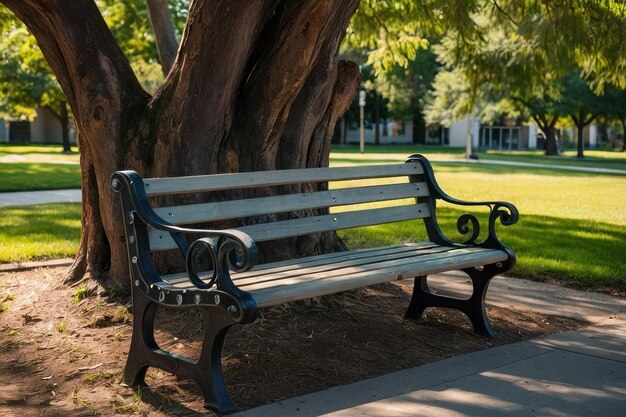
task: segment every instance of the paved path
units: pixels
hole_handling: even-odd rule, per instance
[[[64,202],[81,202],[81,189],[65,189],[63,190],[36,191],[0,193],[0,207],[9,206],[20,206],[38,204]]]
[[[347,385],[334,388],[236,413],[236,417],[293,416],[304,417],[322,416],[331,417],[434,417],[547,416],[551,417],[578,416],[626,417],[626,299],[568,289],[552,285],[517,279],[496,277],[490,287],[488,302],[500,305],[525,307],[540,312],[590,320],[596,324],[579,331],[573,331],[463,355],[426,365]],[[465,285],[466,280],[455,274],[432,278],[431,285],[441,291],[456,292]],[[452,284],[446,284],[455,276]]]
[[[549,164],[531,163],[525,162],[505,161],[478,159],[480,160],[454,159],[439,159],[435,158],[429,158],[429,161],[443,163],[464,163],[477,164],[500,165],[520,167],[542,168],[551,169],[572,171],[593,173],[602,174],[607,174],[626,175],[626,170],[605,168],[592,167],[572,166],[555,164],[553,165]]]

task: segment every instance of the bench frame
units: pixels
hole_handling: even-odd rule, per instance
[[[133,335],[124,374],[125,383],[133,386],[143,384],[148,367],[153,366],[193,380],[199,385],[203,394],[205,407],[225,414],[235,411],[235,407],[228,395],[221,369],[221,353],[226,334],[232,325],[254,322],[258,313],[258,308],[252,295],[236,287],[231,277],[231,271],[243,272],[252,268],[259,261],[256,245],[250,236],[236,229],[212,230],[194,229],[176,226],[164,220],[154,212],[145,190],[143,180],[135,171],[117,171],[111,177],[112,189],[121,194],[132,292],[133,314]],[[512,268],[515,263],[515,254],[497,239],[495,228],[497,221],[506,226],[516,224],[520,214],[512,204],[498,201],[468,202],[455,199],[444,193],[436,182],[431,165],[424,156],[416,154],[409,157],[407,162],[420,162],[431,196],[417,198],[417,203],[428,203],[431,217],[423,218],[430,241],[438,245],[456,247],[460,245],[449,240],[441,231],[436,220],[436,199],[463,206],[485,206],[489,208],[488,235],[484,241],[477,242],[480,232],[480,223],[473,214],[463,214],[457,221],[457,230],[466,237],[463,246],[499,249],[507,254],[507,261],[462,269],[472,280],[473,292],[469,299],[460,299],[432,293],[428,287],[427,276],[415,277],[413,293],[405,317],[414,320],[422,320],[424,310],[429,307],[445,307],[460,310],[468,316],[476,333],[487,336],[495,334],[489,322],[485,307],[486,292],[491,278]],[[199,359],[194,360],[159,349],[154,337],[154,318],[159,305],[174,307],[199,307],[205,326],[205,335]],[[161,279],[151,260],[148,233],[150,229],[162,230],[170,233],[181,253],[186,254],[187,272],[191,283],[196,287],[192,290],[172,291],[163,290],[159,284]],[[215,271],[209,282],[203,281],[195,270],[194,257],[198,250],[211,255]],[[203,236],[188,245],[185,236],[190,234]],[[413,177],[409,177],[412,183],[418,180]]]

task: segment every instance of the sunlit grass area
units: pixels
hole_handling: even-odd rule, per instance
[[[16,162],[6,163],[0,162],[0,192],[8,192],[61,189],[80,188],[81,183],[80,174],[80,166],[76,164],[41,163],[27,162]]]
[[[69,154],[63,153],[61,145],[16,145],[0,144],[0,192],[7,192],[75,188],[80,188],[80,178],[79,155],[76,146],[72,148],[74,153]]]
[[[62,163],[79,164],[79,158],[78,149],[75,145],[71,148],[73,153],[62,153],[62,145],[18,145],[0,144],[0,162],[34,162],[57,163]]]
[[[79,245],[81,225],[81,204],[49,204],[20,207],[0,207],[0,263],[66,257],[75,255]]]
[[[515,203],[521,214],[520,223],[509,227],[497,226],[499,238],[517,253],[518,261],[511,275],[534,279],[555,278],[586,288],[612,288],[626,291],[626,257],[624,253],[626,240],[626,176],[601,175],[546,169],[451,163],[433,163],[437,180],[444,191],[453,197],[469,201],[501,200]],[[340,235],[351,248],[356,248],[426,239],[426,233],[421,220],[341,231]],[[474,214],[482,213],[483,236],[486,231],[488,208],[482,207],[464,209],[439,203],[438,219],[446,235],[460,242],[464,238],[456,231],[456,222],[459,216],[468,211]],[[360,181],[362,186],[381,181]]]
[[[477,152],[480,158],[484,160],[496,160],[516,162],[523,162],[553,165],[575,166],[597,168],[617,169],[626,170],[626,153],[621,152],[594,150],[584,150],[585,158],[580,159],[576,157],[576,151],[567,150],[563,152],[558,156],[546,156],[543,151],[537,150],[513,151],[500,151],[490,150]]]
[[[358,145],[335,145],[331,148],[330,165],[347,165],[369,163],[383,163],[404,162],[408,156],[414,153],[420,153],[434,160],[463,160],[465,156],[465,148],[428,145],[386,145],[380,146],[366,145],[364,154],[360,154]],[[626,170],[626,153],[620,152],[596,150],[585,150],[585,159],[576,158],[576,151],[566,150],[558,156],[545,156],[543,150],[523,150],[509,151],[487,150],[473,150],[480,160],[488,160],[532,163],[556,166],[578,166],[582,167],[616,169]]]

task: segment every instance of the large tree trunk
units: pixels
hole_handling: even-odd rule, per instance
[[[329,147],[336,121],[347,109],[357,89],[359,78],[357,65],[338,61],[338,50],[349,20],[356,10],[359,0],[255,0],[236,2],[225,0],[195,0],[191,5],[187,24],[176,59],[162,88],[152,98],[141,88],[126,59],[113,38],[93,1],[74,1],[70,7],[63,0],[0,0],[26,24],[35,36],[63,89],[74,115],[81,154],[83,209],[81,246],[68,278],[98,277],[111,284],[127,285],[127,265],[119,203],[109,186],[109,177],[116,169],[134,169],[146,176],[166,176],[323,166],[328,164]],[[289,246],[289,255],[301,255],[339,249],[343,246],[333,233],[298,240]],[[264,255],[270,260],[277,254],[269,249]]]

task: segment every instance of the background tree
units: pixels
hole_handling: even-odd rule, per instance
[[[406,68],[398,64],[392,65],[388,70],[378,73],[375,79],[375,87],[386,100],[390,117],[399,120],[412,120],[414,130],[413,135],[414,139],[424,135],[425,130],[424,115],[424,99],[431,89],[436,75],[439,69],[439,65],[436,60],[436,56],[431,48],[421,48],[416,51],[413,59],[409,60]]]
[[[359,4],[358,0],[253,0],[236,2],[224,0],[193,0],[175,61],[163,83],[153,94],[145,90],[123,51],[93,0],[1,0],[31,31],[61,86],[74,115],[80,144],[83,200],[83,236],[70,277],[95,276],[126,284],[126,258],[118,199],[110,192],[109,177],[114,170],[132,168],[147,176],[166,176],[323,166],[328,164],[329,147],[336,120],[348,108],[360,80],[356,64],[338,60],[338,49]],[[423,0],[400,0],[392,2],[363,2],[348,33],[352,42],[377,48],[372,56],[383,67],[396,57],[404,56],[408,60],[427,32],[440,35],[452,27],[459,51],[470,50],[481,42],[480,28],[475,19],[485,9],[493,10],[512,19],[519,18],[520,33],[534,33],[541,45],[570,48],[599,83],[609,79],[623,83],[625,64],[623,8],[618,1],[601,2],[597,7],[572,6],[571,0],[508,2]],[[263,248],[268,256],[318,253],[343,247],[334,234],[326,234]],[[533,27],[536,17],[550,15],[550,24]],[[461,65],[464,53],[456,54]],[[496,18],[499,25],[510,20]]]
[[[59,122],[62,129],[62,144],[64,152],[71,152],[69,132],[69,116],[65,96],[45,60],[34,39],[28,32],[23,24],[9,14],[6,9],[0,9],[0,115],[11,118],[26,118],[31,120],[36,117],[36,108],[46,108]]]
[[[600,91],[605,82],[612,80],[620,85],[624,83],[624,62],[622,56],[626,50],[626,46],[618,40],[626,31],[626,6],[619,2],[597,2],[575,1],[557,6],[557,2],[525,1],[484,2],[472,14],[479,36],[468,37],[462,32],[453,30],[446,33],[437,52],[448,73],[438,78],[436,91],[430,105],[431,119],[459,118],[477,110],[486,114],[501,107],[510,107],[510,100],[537,123],[546,136],[546,155],[558,154],[555,127],[559,117],[564,111],[559,83],[572,67],[579,67],[584,78],[593,80],[592,87]],[[454,93],[457,101],[446,98],[446,93]]]
[[[626,89],[617,87],[613,85],[608,85],[606,93],[604,97],[605,101],[605,116],[609,119],[617,120],[621,123],[622,129],[622,152],[626,152]]]
[[[566,113],[575,125],[577,130],[577,158],[584,158],[584,128],[599,116],[605,109],[605,97],[597,95],[589,86],[588,82],[581,77],[578,71],[572,70],[565,75],[560,82],[562,86],[561,106],[565,115]]]

